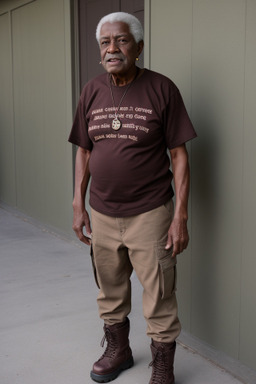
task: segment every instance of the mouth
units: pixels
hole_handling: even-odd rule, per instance
[[[111,63],[118,63],[123,61],[121,58],[117,57],[112,57],[114,58],[110,58],[106,60],[106,62]]]

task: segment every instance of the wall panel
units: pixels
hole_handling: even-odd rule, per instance
[[[43,94],[44,86],[42,77],[43,69],[43,36],[41,16],[39,15],[40,9],[40,3],[37,1],[13,11],[12,15],[13,35],[13,59],[14,103],[14,113],[16,137],[17,181],[17,207],[31,214],[34,212],[36,217],[40,217],[40,211],[45,212],[45,185],[44,181],[45,173],[44,157],[43,153],[45,145],[44,128],[44,99]]]
[[[0,16],[0,50],[1,54],[0,67],[0,90],[1,88],[0,97],[0,199],[11,205],[16,205],[16,195],[15,172],[15,154],[14,135],[13,114],[12,91],[12,69],[11,52],[12,54],[11,45],[11,33],[10,18],[8,13],[5,13]]]
[[[191,97],[190,89],[191,81],[191,57],[192,11],[192,0],[185,0],[181,1],[177,0],[151,0],[151,24],[150,28],[151,40],[151,52],[150,61],[151,69],[164,74],[172,79],[180,89],[188,109],[190,109]]]
[[[193,84],[192,90],[193,104],[193,119],[200,137],[193,145],[193,198],[192,207],[193,225],[192,229],[193,245],[193,266],[192,270],[193,280],[192,319],[191,327],[192,333],[234,357],[238,357],[239,341],[241,255],[242,173],[243,153],[241,149],[243,144],[243,113],[245,18],[245,1],[216,1],[194,0],[193,9],[193,45],[192,62]]]
[[[246,59],[245,66],[245,108],[244,119],[245,129],[243,153],[244,153],[243,164],[243,177],[242,181],[243,191],[243,205],[242,203],[243,213],[242,219],[243,227],[243,257],[241,265],[242,276],[241,277],[241,307],[240,358],[244,363],[256,368],[255,354],[256,336],[255,328],[256,318],[256,283],[255,274],[256,268],[255,245],[256,211],[255,197],[256,195],[256,158],[255,154],[256,142],[255,115],[256,85],[255,69],[256,67],[256,46],[255,42],[256,34],[256,4],[254,0],[247,1],[247,25],[245,59]]]
[[[13,88],[13,114],[9,120],[14,122],[14,129],[15,135],[10,139],[15,147],[15,173],[17,199],[16,204],[19,209],[42,221],[67,232],[72,233],[72,147],[67,141],[72,121],[71,59],[70,24],[70,5],[68,0],[37,0],[30,2],[5,2],[5,7],[9,6],[8,14],[11,21],[10,28],[12,39],[8,44],[9,48],[12,53],[12,60],[10,64]],[[10,70],[5,69],[5,75],[9,74]],[[9,202],[3,195],[3,201]],[[4,141],[3,146],[8,142]],[[10,182],[6,184],[10,187]]]
[[[147,9],[148,4],[146,4],[146,11],[151,15],[150,22],[150,27],[146,24],[146,28],[150,28],[146,32],[146,41],[145,48],[148,44],[147,38],[150,32],[150,56],[149,60],[151,69],[161,73],[172,79],[176,84],[180,90],[184,99],[188,111],[191,112],[191,51],[192,17],[192,0],[179,1],[175,0],[170,1],[168,0],[151,0],[151,8],[149,13]],[[185,329],[190,330],[191,321],[190,316],[191,292],[191,242],[189,247],[183,254],[179,256],[178,267],[178,287],[177,294],[179,302],[179,311],[182,324]],[[189,232],[191,232],[191,221],[189,221]],[[190,153],[190,144],[188,148]],[[183,19],[183,23],[179,22]],[[190,220],[192,216],[189,214]]]
[[[256,192],[255,149],[256,145],[255,116],[256,85],[255,80],[256,54],[255,42],[256,30],[256,6],[254,0],[194,0],[188,1],[146,0],[145,12],[149,19],[146,23],[146,63],[154,70],[164,73],[175,81],[181,90],[187,107],[199,136],[191,145],[192,184],[191,195],[191,231],[192,237],[189,251],[179,257],[179,277],[178,294],[181,318],[184,328],[206,342],[255,369],[256,365],[254,349],[256,341],[253,330],[256,319],[255,279],[254,274],[256,269],[254,240],[256,223],[255,198]]]

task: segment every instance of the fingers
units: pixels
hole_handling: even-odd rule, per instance
[[[188,244],[188,239],[187,239],[180,238],[173,242],[173,248],[172,257],[174,257],[181,253],[187,248]]]
[[[85,226],[86,232],[88,235],[91,235],[92,231],[91,229],[90,220],[89,220],[85,222]]]
[[[83,230],[84,226],[77,226],[75,223],[72,227],[76,235],[79,240],[87,245],[91,245],[91,239],[90,234],[91,236],[91,231],[90,224],[86,225],[85,225],[87,237],[86,234],[85,236]]]
[[[172,257],[174,257],[183,252],[186,248],[186,245],[185,247],[182,243],[178,242],[175,242],[177,243],[174,243],[172,255]]]
[[[86,210],[81,210],[76,209],[78,210],[74,210],[73,222],[73,226],[72,227],[78,239],[82,242],[87,245],[91,245],[91,232],[92,234],[89,216]],[[85,227],[86,233],[85,235],[83,231]]]
[[[83,230],[83,228],[75,229],[74,230],[74,226],[73,229],[76,234],[76,235],[80,241],[86,244],[87,245],[91,245],[91,238],[84,235]]]
[[[91,245],[91,239],[90,238],[83,235],[83,238],[79,240],[81,241],[87,245]]]
[[[168,235],[167,245],[166,243],[165,249],[168,250],[172,248],[172,256],[170,257],[174,258],[177,255],[182,252],[182,251],[180,247],[179,241],[172,241],[172,240]]]
[[[169,236],[168,234],[168,239],[166,244],[165,249],[168,250],[172,247],[172,240]]]
[[[174,257],[181,253],[186,249],[188,245],[189,239],[188,233],[186,225],[182,225],[181,226],[179,222],[173,222],[168,232],[168,237],[165,249],[167,250],[173,248],[172,251],[172,257]]]

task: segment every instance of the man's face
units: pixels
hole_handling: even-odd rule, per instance
[[[119,76],[127,76],[132,69],[134,69],[136,57],[138,57],[141,52],[143,48],[143,41],[137,44],[134,39],[133,35],[129,32],[129,27],[125,22],[120,22],[108,23],[108,22],[102,25],[100,33],[100,47],[101,61],[103,66],[108,73]]]

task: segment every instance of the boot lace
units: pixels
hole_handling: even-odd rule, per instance
[[[162,384],[166,383],[166,370],[167,370],[165,362],[165,356],[163,352],[158,349],[153,359],[149,365],[149,367],[153,367],[151,380],[150,384]]]
[[[106,328],[105,333],[100,343],[101,347],[104,347],[105,341],[107,341],[107,346],[103,354],[100,359],[100,360],[104,358],[105,357],[114,358],[116,353],[117,343],[116,341],[113,333],[111,333],[110,329]]]

